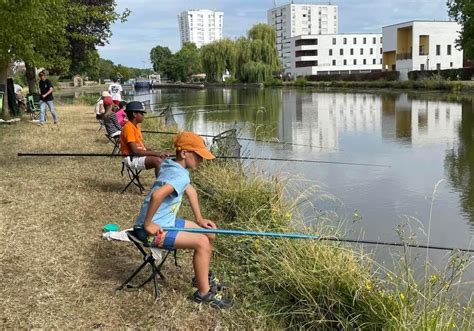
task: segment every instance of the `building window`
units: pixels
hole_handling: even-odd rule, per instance
[[[366,44],[367,42],[367,40],[365,36],[363,39],[363,44]]]
[[[334,46],[335,44],[336,46],[336,38],[333,38],[332,42]]]
[[[308,67],[317,66],[318,64],[318,62],[316,61],[297,61],[296,64],[296,68],[304,67]]]
[[[329,49],[329,55],[332,56],[333,54],[333,50],[331,49]]]
[[[353,44],[357,44],[357,38],[353,38]]]
[[[370,55],[373,55],[373,48],[370,48]]]
[[[425,65],[424,64],[420,64],[420,70],[423,71],[425,70]]]
[[[441,64],[439,63],[437,63],[436,67],[438,71],[441,70]]]
[[[350,51],[350,55],[354,55],[354,51],[351,47]]]
[[[436,45],[436,55],[439,56],[441,55],[441,45]]]
[[[342,49],[340,49],[340,55],[344,55],[344,50]]]
[[[373,65],[376,65],[376,59],[373,59]]]
[[[332,60],[332,65],[335,66],[336,66],[336,60]]]
[[[347,38],[344,38],[343,40],[343,44],[347,44]]]
[[[344,59],[343,64],[346,65],[347,65],[347,61],[348,60]]]
[[[380,64],[384,63],[383,62],[381,58],[380,60]]]
[[[381,47],[380,50],[380,54],[383,54],[383,51]]]
[[[357,65],[357,59],[354,59],[353,62],[354,65]]]
[[[366,59],[363,59],[363,64],[366,65],[367,63]]]
[[[373,44],[376,44],[376,38],[374,36],[373,40]]]
[[[362,48],[360,48],[360,55],[363,55],[364,53],[364,49]]]
[[[447,45],[447,55],[452,55],[452,46],[451,45]]]
[[[453,68],[453,62],[450,62],[450,67]]]

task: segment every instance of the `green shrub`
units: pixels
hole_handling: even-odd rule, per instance
[[[472,322],[472,306],[460,306],[451,295],[457,276],[465,265],[460,257],[454,254],[445,275],[427,274],[426,286],[421,288],[415,283],[410,260],[403,255],[399,274],[388,271],[374,262],[370,256],[360,253],[341,243],[268,239],[249,237],[230,237],[220,236],[216,243],[216,260],[214,265],[234,286],[237,295],[246,307],[258,315],[276,321],[282,328],[297,329],[364,329],[375,330],[426,329],[433,330],[468,329]],[[219,221],[221,227],[256,231],[307,232],[333,236],[339,231],[325,226],[324,215],[313,220],[315,226],[311,229],[304,226],[295,208],[300,199],[290,202],[283,197],[288,196],[285,188],[292,187],[288,181],[282,182],[276,178],[267,179],[258,175],[238,162],[216,162],[206,165],[193,175],[193,181],[203,195],[203,208],[206,214]],[[303,194],[301,200],[308,198]]]

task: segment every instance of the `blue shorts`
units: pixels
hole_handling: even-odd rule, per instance
[[[139,240],[142,241],[145,246],[150,247],[156,247],[163,248],[167,250],[173,250],[176,237],[179,231],[168,231],[164,232],[165,237],[164,238],[162,247],[158,246],[161,240],[161,236],[152,235],[148,234],[142,225],[135,225],[134,230]],[[185,228],[185,220],[181,219],[176,219],[174,226],[176,228]]]

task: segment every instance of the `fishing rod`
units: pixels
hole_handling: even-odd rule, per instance
[[[234,106],[251,106],[251,104],[208,104],[204,105],[200,105],[184,106],[171,106],[179,109],[190,108],[196,108],[203,107],[203,108],[207,107]],[[155,110],[164,110],[168,108],[168,106],[164,107],[155,108]],[[157,103],[150,103],[145,105],[158,105],[163,103],[155,102]]]
[[[164,113],[157,115],[149,116],[145,117],[145,119],[160,118],[168,116],[176,116],[192,114],[205,113],[209,113],[226,111],[229,109],[219,109],[215,110],[202,110],[186,112],[177,113],[165,114]]]
[[[163,227],[162,231],[177,231],[195,233],[205,233],[242,236],[250,236],[263,237],[278,238],[301,239],[307,239],[325,241],[345,242],[352,243],[376,245],[388,246],[407,247],[427,249],[449,251],[457,250],[464,252],[474,253],[474,249],[469,249],[435,246],[431,246],[419,244],[414,244],[390,242],[384,242],[341,238],[331,237],[324,237],[316,235],[310,235],[295,233],[262,232],[240,230],[218,229],[192,228]]]
[[[340,149],[329,148],[304,144],[288,143],[290,142],[279,141],[263,140],[248,138],[236,137],[237,140],[249,141],[256,142],[260,142],[278,144],[286,145],[291,146],[298,146],[315,148],[322,149],[327,149],[341,151]],[[165,134],[170,135],[179,134],[179,132],[156,131],[145,130],[142,130],[142,133],[159,134]],[[200,136],[204,137],[213,138],[217,135],[201,134],[196,133]]]
[[[277,161],[308,163],[334,164],[337,165],[364,166],[375,167],[392,168],[389,165],[385,165],[362,163],[340,162],[336,161],[314,160],[291,159],[275,158],[253,157],[245,157],[223,156],[216,156],[216,159],[225,159],[248,160]],[[27,157],[25,156],[34,157],[98,157],[123,157],[132,156],[136,157],[136,155],[105,154],[105,153],[41,153],[21,153],[17,153],[17,157]],[[175,155],[170,155],[167,157],[175,157]]]

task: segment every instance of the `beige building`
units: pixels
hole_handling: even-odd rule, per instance
[[[383,69],[390,71],[399,71],[401,80],[408,80],[408,72],[416,70],[438,70],[458,68],[462,68],[463,64],[463,51],[456,48],[456,40],[459,36],[459,32],[461,28],[459,24],[455,22],[439,21],[412,21],[383,27]]]

